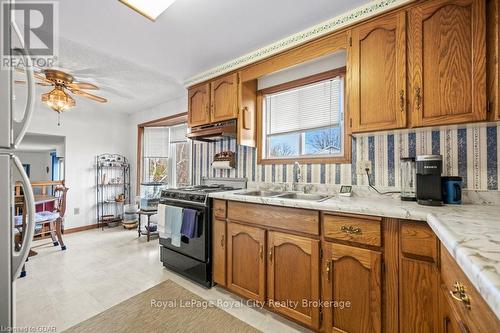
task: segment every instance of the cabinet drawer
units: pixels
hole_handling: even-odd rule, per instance
[[[241,203],[243,202],[228,201],[228,220],[244,222],[266,227],[315,235],[319,235],[319,213],[316,211],[293,208],[281,207],[268,205]]]
[[[445,247],[441,245],[440,257],[441,259],[441,276],[447,298],[448,303],[459,316],[467,328],[471,332],[500,332],[500,322],[469,280]],[[468,302],[460,300],[461,296],[468,297]],[[463,287],[463,292],[458,291]]]
[[[226,219],[226,201],[222,200],[218,200],[216,198],[213,202],[213,213],[215,218],[222,219]]]
[[[408,257],[416,257],[419,259],[425,259],[436,263],[437,259],[438,239],[430,227],[425,222],[417,222],[405,221],[401,223],[400,231],[401,243],[401,250],[403,254]]]
[[[323,229],[325,238],[335,239],[369,245],[376,246],[381,246],[381,218],[370,218],[347,215],[334,215],[325,213],[323,216]]]

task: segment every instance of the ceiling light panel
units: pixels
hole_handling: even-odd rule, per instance
[[[118,0],[139,13],[144,16],[153,21],[155,21],[159,15],[161,15],[171,4],[175,2],[175,0]]]

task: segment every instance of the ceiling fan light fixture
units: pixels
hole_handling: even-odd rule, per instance
[[[154,22],[169,6],[175,2],[175,0],[118,0],[129,7]]]
[[[56,86],[53,90],[49,92],[42,95],[42,101],[47,105],[53,110],[60,113],[69,109],[75,106],[75,100],[70,96],[60,87]]]

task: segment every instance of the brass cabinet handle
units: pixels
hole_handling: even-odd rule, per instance
[[[211,113],[213,117],[214,114],[214,105],[212,102],[211,107]]]
[[[273,254],[273,250],[272,247],[269,251],[269,260],[272,261]]]
[[[360,228],[351,226],[347,226],[343,225],[345,226],[341,226],[340,230],[345,233],[348,234],[361,234],[362,232],[362,230]]]
[[[209,106],[207,103],[206,108],[205,106],[207,117],[209,114]]]
[[[418,111],[420,111],[421,103],[421,91],[420,87],[416,87],[415,89],[416,103],[416,107]]]
[[[405,108],[405,103],[404,90],[402,90],[404,89],[400,90],[400,111],[403,112],[404,112]]]
[[[453,286],[452,290],[450,290],[450,295],[456,300],[465,304],[466,307],[469,308],[471,307],[470,302],[471,304],[471,300],[470,298],[466,292],[465,287],[464,285],[458,282],[455,282]]]
[[[223,235],[222,234],[221,241],[221,247],[224,247],[225,236]]]
[[[327,281],[329,281],[330,283],[331,279],[330,273],[331,269],[331,261],[328,261],[326,265]]]
[[[259,255],[260,259],[263,259],[264,246],[262,245],[260,246]]]

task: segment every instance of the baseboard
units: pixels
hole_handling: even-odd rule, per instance
[[[67,234],[84,231],[92,229],[95,229],[99,226],[96,224],[90,224],[92,225],[87,225],[78,227],[70,228],[65,228],[63,233],[66,234]]]

